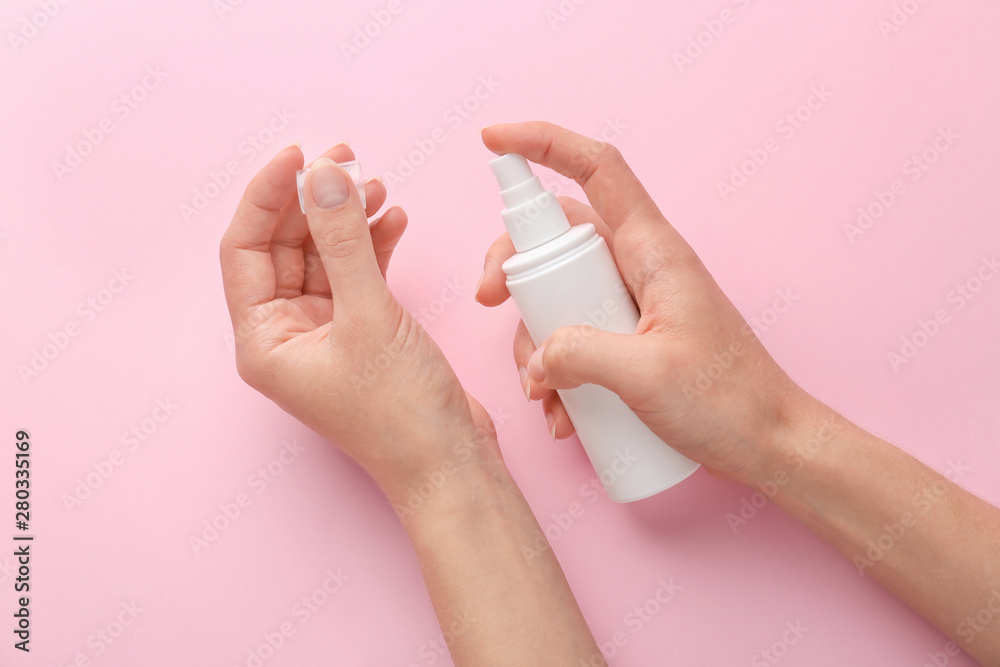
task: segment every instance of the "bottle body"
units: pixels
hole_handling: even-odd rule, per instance
[[[589,223],[574,227],[546,243],[516,254],[503,265],[509,290],[535,345],[541,344],[558,328],[571,325],[587,325],[615,333],[634,334],[640,317],[604,240]],[[614,392],[595,384],[586,384],[576,388],[557,391],[574,425],[586,452],[610,498],[617,502],[632,502],[663,491],[692,474],[700,465],[673,450],[654,434]]]

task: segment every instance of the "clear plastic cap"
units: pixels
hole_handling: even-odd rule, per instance
[[[364,181],[360,164],[357,160],[344,162],[336,163],[340,167],[345,170],[354,183],[359,194],[362,206],[365,207],[366,203]],[[305,197],[304,188],[307,174],[312,167],[297,171],[297,185],[298,197],[301,211],[305,214]]]

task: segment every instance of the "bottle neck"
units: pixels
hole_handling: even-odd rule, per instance
[[[550,189],[503,210],[501,214],[513,244],[517,252],[527,251],[546,243],[568,231],[570,225],[554,193]]]
[[[527,277],[537,271],[569,259],[594,243],[604,242],[592,223],[584,223],[569,228],[563,233],[539,245],[524,251],[520,251],[504,262],[502,267],[509,281]]]

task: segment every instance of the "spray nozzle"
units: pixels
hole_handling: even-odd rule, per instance
[[[560,235],[569,229],[570,225],[553,192],[544,189],[538,177],[534,175],[528,161],[520,154],[510,153],[490,161],[490,165],[501,189],[501,194],[505,207],[502,216],[516,251],[521,252],[538,246]]]

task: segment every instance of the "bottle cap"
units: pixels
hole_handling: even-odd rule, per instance
[[[360,164],[357,160],[353,160],[336,164],[345,170],[354,183],[359,194],[362,207],[366,207],[364,181]],[[308,168],[297,171],[297,185],[298,197],[301,211],[305,214],[305,199],[304,188],[307,174],[312,168]]]

